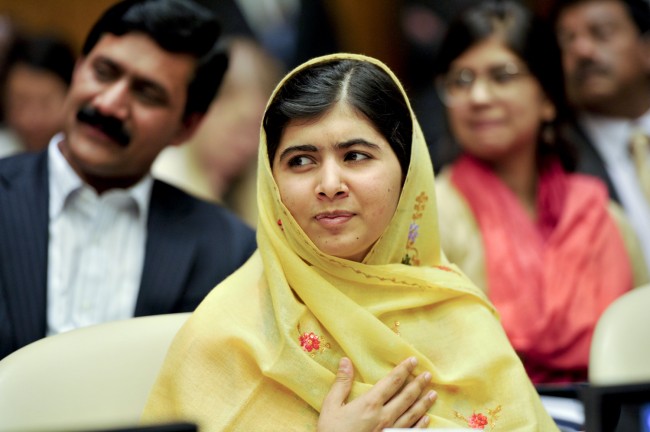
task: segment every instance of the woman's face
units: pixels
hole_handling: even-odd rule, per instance
[[[552,120],[555,116],[555,108],[545,95],[537,79],[529,73],[523,61],[503,44],[498,38],[490,38],[469,48],[452,63],[444,82],[445,91],[451,96],[447,99],[447,111],[452,132],[464,151],[487,161],[498,161],[503,158],[533,152],[536,147],[538,134],[542,122]]]
[[[273,174],[280,191],[281,199],[303,230],[322,252],[338,257],[360,262],[387,227],[396,209],[401,191],[402,173],[398,159],[389,144],[366,117],[360,114],[344,103],[339,103],[333,109],[317,120],[307,122],[296,120],[289,122],[282,135],[273,163]]]

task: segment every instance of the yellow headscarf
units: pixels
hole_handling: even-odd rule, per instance
[[[316,248],[283,205],[269,164],[265,132],[261,132],[258,171],[258,250],[246,264],[212,291],[176,337],[146,408],[145,421],[191,420],[198,423],[202,432],[228,430],[315,430],[321,404],[334,380],[341,356],[352,359],[356,374],[351,399],[364,393],[409,355],[419,358],[418,374],[428,369],[433,375],[431,387],[440,394],[430,411],[432,427],[485,426],[485,430],[556,430],[511,347],[487,298],[454,266],[444,261],[439,245],[432,164],[419,126],[412,112],[413,134],[410,164],[396,212],[390,224],[361,264],[327,255]],[[280,83],[273,96],[294,73],[315,64],[344,59],[373,63],[389,74],[407,96],[393,73],[381,61],[358,55],[340,54],[317,58],[300,66]]]

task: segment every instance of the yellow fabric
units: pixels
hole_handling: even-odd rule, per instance
[[[339,359],[345,355],[352,360],[356,373],[351,399],[364,393],[409,355],[419,359],[418,374],[428,369],[433,375],[431,387],[440,395],[430,411],[432,427],[466,427],[472,416],[485,416],[495,430],[558,430],[545,411],[520,362],[508,342],[494,310],[482,292],[442,256],[439,247],[433,172],[423,135],[413,115],[414,127],[412,157],[398,207],[389,226],[361,264],[322,254],[304,234],[282,203],[270,170],[265,137],[262,130],[258,169],[258,251],[244,266],[212,291],[176,337],[144,412],[144,421],[155,422],[183,419],[198,422],[202,432],[229,430],[315,430],[320,406],[335,378]],[[381,63],[367,57],[345,54],[314,59],[301,67],[338,58],[350,58],[374,63],[398,79]],[[313,332],[319,347],[309,352],[301,347],[300,338]]]

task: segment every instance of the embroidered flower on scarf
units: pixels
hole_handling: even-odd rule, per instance
[[[427,194],[425,192],[421,192],[416,198],[414,206],[414,211],[412,217],[413,222],[409,226],[408,236],[405,249],[406,249],[406,253],[402,259],[402,263],[408,265],[414,265],[418,266],[420,263],[418,249],[414,246],[419,235],[419,225],[416,221],[422,217],[428,198]]]
[[[306,332],[299,337],[300,344],[304,351],[308,352],[312,352],[314,350],[318,350],[320,347],[320,341],[319,337],[312,332]]]
[[[474,429],[481,429],[483,430],[488,423],[488,418],[484,415],[480,413],[474,413],[468,420],[468,426]]]
[[[301,332],[300,328],[300,324],[298,324],[299,341],[300,345],[304,351],[310,354],[313,358],[316,354],[321,353],[330,348],[330,344],[326,342],[324,337],[317,335],[313,332]]]
[[[277,222],[278,225],[282,232],[283,230],[284,232],[283,223],[282,225],[282,220],[280,219],[278,219]]]
[[[454,270],[454,269],[447,266],[441,265],[436,265],[438,266],[434,266],[434,267],[444,271],[458,274],[458,271]]]
[[[455,417],[461,419],[466,422],[467,426],[473,429],[488,431],[494,431],[501,409],[500,405],[493,409],[487,409],[485,414],[474,411],[468,418],[456,411],[454,411]]]
[[[391,328],[394,333],[399,336],[401,335],[400,332],[399,327],[400,329],[400,322],[398,321],[394,321],[393,327]]]

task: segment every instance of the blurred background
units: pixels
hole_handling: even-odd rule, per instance
[[[225,203],[252,225],[257,221],[254,195],[256,154],[260,120],[266,102],[278,80],[289,70],[306,60],[319,55],[342,51],[366,54],[387,63],[404,84],[425,136],[436,172],[453,158],[455,147],[448,142],[442,105],[436,94],[432,76],[432,67],[438,46],[449,22],[460,10],[481,0],[193,0],[215,11],[223,25],[224,47],[231,55],[231,71],[222,86],[201,129],[187,146],[165,149],[153,167],[154,175],[203,198]],[[92,24],[115,0],[0,0],[0,142],[0,157],[25,150],[36,151],[45,147],[54,130],[59,129],[60,95],[69,85],[69,64],[62,64],[61,48],[56,54],[49,43],[38,42],[33,39],[55,39],[58,45],[67,44],[76,58]],[[554,2],[521,0],[541,15],[545,15]],[[23,52],[16,52],[16,40],[25,39]]]

